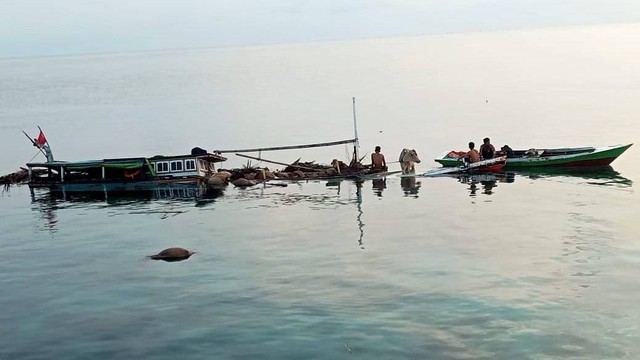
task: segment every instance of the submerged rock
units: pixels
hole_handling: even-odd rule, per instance
[[[170,248],[163,250],[157,254],[149,256],[150,259],[157,260],[163,260],[168,262],[185,260],[195,253],[184,248],[174,247],[175,248]]]

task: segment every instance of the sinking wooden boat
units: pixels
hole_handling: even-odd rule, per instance
[[[628,149],[632,144],[618,145],[599,147],[563,148],[551,149],[540,149],[518,150],[508,151],[505,169],[509,170],[514,169],[542,167],[550,167],[607,166]],[[435,161],[446,167],[454,167],[460,165],[461,152],[450,151],[436,158]]]
[[[462,164],[462,158],[458,162],[458,166],[451,166],[426,172],[418,176],[428,177],[467,174],[492,173],[501,172],[504,168],[507,160],[506,156],[501,156],[496,158],[490,159],[468,164]]]
[[[170,185],[174,187],[204,185],[209,177],[216,172],[214,164],[227,160],[223,156],[205,152],[193,152],[189,155],[164,156],[125,158],[117,158],[97,160],[73,161],[52,161],[27,163],[28,175],[28,185],[33,188],[45,187],[67,191],[130,191],[154,189],[160,186]]]

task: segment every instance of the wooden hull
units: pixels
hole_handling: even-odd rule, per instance
[[[587,166],[591,167],[602,166],[607,166],[628,149],[633,144],[620,145],[596,148],[582,148],[552,149],[538,150],[535,156],[519,156],[507,158],[505,169],[510,170],[526,168],[545,167],[578,167]],[[455,158],[450,158],[444,155],[434,160],[445,167],[460,166],[460,160]],[[523,154],[526,151],[516,151]]]

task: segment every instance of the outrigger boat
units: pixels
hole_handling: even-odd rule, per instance
[[[31,141],[47,158],[47,162],[31,162],[26,164],[28,172],[28,184],[30,188],[49,188],[53,190],[74,191],[131,191],[155,189],[159,186],[194,186],[205,185],[208,178],[216,172],[214,164],[227,160],[223,156],[211,153],[199,148],[194,148],[189,155],[120,158],[78,161],[55,161],[49,145],[41,129],[39,138],[33,139],[27,136]]]
[[[514,150],[508,151],[505,169],[510,170],[539,167],[550,167],[607,166],[634,144],[632,144],[599,147],[562,148],[552,149],[542,149]],[[460,152],[450,151],[435,159],[435,161],[446,167],[460,166]]]
[[[206,153],[197,155],[159,156],[151,158],[122,158],[81,161],[53,161],[41,163],[27,163],[29,176],[28,185],[33,188],[38,187],[46,187],[68,191],[99,191],[108,190],[112,191],[153,189],[160,185],[185,186],[204,185],[209,177],[215,173],[214,163],[223,161],[227,159],[217,154]]]
[[[458,166],[451,166],[426,172],[418,176],[432,177],[439,176],[485,173],[492,173],[501,172],[504,168],[507,160],[506,156],[501,156],[496,158],[484,160],[468,164],[462,164],[462,158],[459,159]]]

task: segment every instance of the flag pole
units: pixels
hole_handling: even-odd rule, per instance
[[[47,138],[44,134],[44,133],[40,127],[41,126],[37,126],[40,131],[40,136],[41,134],[44,138],[45,142],[43,143],[41,147],[44,151],[47,162],[53,162],[54,158],[51,150],[51,146]],[[40,139],[38,137],[38,144]]]
[[[46,156],[46,154],[42,148],[38,146],[38,144],[23,130],[21,130],[24,135],[28,138],[33,145],[34,146],[36,146],[42,154]]]

